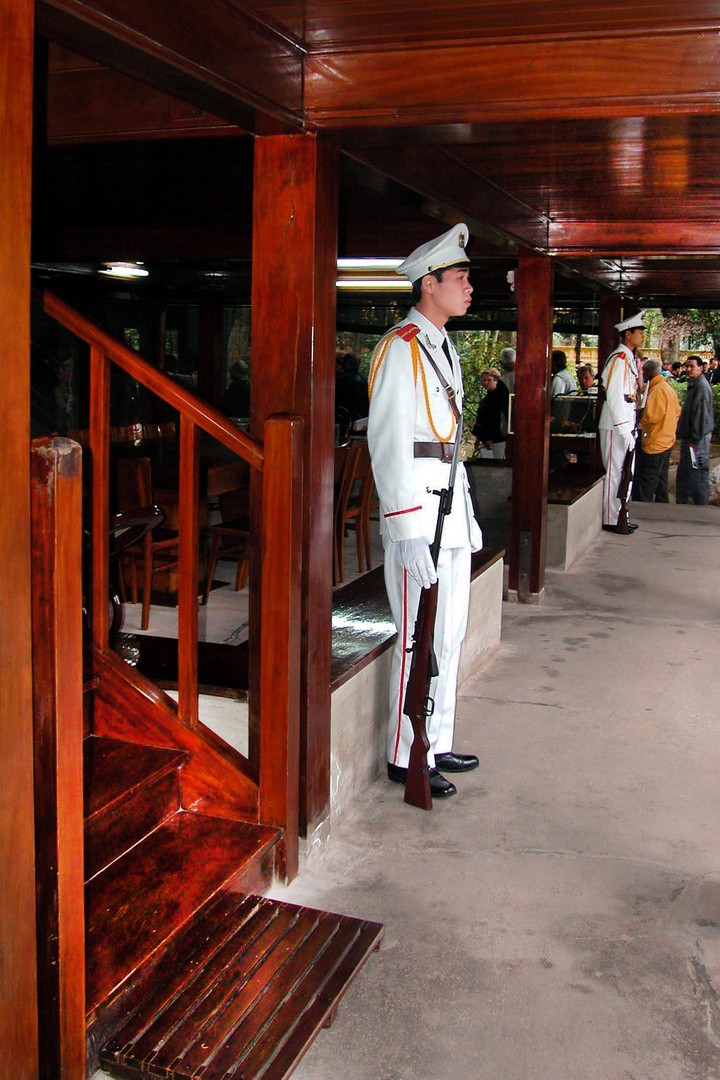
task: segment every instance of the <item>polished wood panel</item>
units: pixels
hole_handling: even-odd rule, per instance
[[[180,427],[180,505],[182,509],[179,526],[178,642],[178,716],[192,728],[198,724],[198,639],[199,503],[200,491],[199,478],[198,433],[194,422],[181,414]]]
[[[627,37],[641,32],[659,35],[677,29],[717,31],[717,7],[709,0],[692,0],[684,4],[681,11],[669,0],[647,4],[634,3],[629,0],[611,0],[602,6],[572,3],[567,0],[534,0],[520,3],[509,0],[467,0],[461,4],[428,0],[415,0],[411,6],[398,0],[345,0],[341,3],[329,3],[325,0],[290,3],[266,0],[252,7],[259,16],[301,39],[313,54],[339,50],[364,50],[381,45],[414,45],[464,39],[497,43],[530,38],[547,43],[569,37],[584,36],[591,38],[614,36]]]
[[[127,1077],[145,1075],[149,1067],[157,1078],[198,1075],[210,1080],[236,1076],[286,1080],[324,1024],[332,1017],[342,996],[372,951],[378,948],[384,932],[379,924],[250,896],[231,906],[225,897],[197,924],[196,933],[180,957],[170,979],[122,1028],[103,1051],[102,1065]]]
[[[83,770],[85,817],[85,881],[89,880],[128,850],[179,809],[180,797],[178,770],[187,760],[187,754],[182,751],[141,745],[93,736],[83,740]]]
[[[127,665],[112,653],[94,653],[94,666],[100,680],[96,695],[94,734],[147,745],[176,747],[190,752],[190,760],[182,775],[182,803],[184,807],[198,809],[224,817],[257,820],[257,786],[253,779],[253,766],[214,733],[200,724],[192,730],[178,720],[176,704],[149,680]]]
[[[506,119],[531,119],[569,117],[636,116],[638,109],[636,86],[642,86],[642,115],[660,115],[669,110],[715,112],[719,81],[716,38],[694,30],[680,35],[653,36],[644,34],[614,39],[612,34],[590,41],[581,36],[555,41],[551,50],[535,41],[497,45],[474,42],[420,45],[409,55],[404,47],[309,56],[306,62],[305,111],[309,121],[327,128],[364,124],[427,123],[459,123]],[[626,87],[618,79],[620,49],[623,67],[631,74]]]
[[[541,254],[528,252],[521,255],[515,280],[518,309],[516,388],[514,419],[513,464],[509,574],[509,586],[523,602],[538,598],[544,586],[549,457],[550,407],[550,345],[552,337],[553,295],[553,272],[551,260]]]
[[[110,361],[97,346],[91,346],[90,425],[89,443],[91,452],[92,520],[91,550],[92,554],[92,600],[91,617],[92,641],[97,648],[103,649],[108,647],[109,620],[108,601],[109,589],[110,463]]]
[[[180,812],[137,846],[90,881],[86,888],[87,954],[87,1012],[89,1016],[118,991],[119,986],[141,967],[164,942],[195,914],[198,908],[221,889],[229,887],[250,858],[258,857],[267,846],[272,846],[277,836],[276,830],[189,812]]]
[[[304,453],[301,697],[301,826],[322,819],[329,804],[330,752],[330,636],[334,451],[335,289],[337,241],[337,150],[331,142],[311,135],[297,136],[271,136],[256,140],[255,159],[252,302],[252,367],[253,373],[251,430],[259,435],[266,418],[279,410],[301,416],[304,424]],[[251,649],[253,637],[253,611],[258,611],[258,576],[251,563]],[[251,683],[251,718],[257,696]],[[259,665],[250,658],[251,679]]]
[[[0,69],[5,73],[0,113],[0,219],[3,237],[0,246],[0,368],[3,386],[3,466],[0,484],[0,560],[7,582],[0,605],[0,712],[4,718],[0,748],[0,1001],[0,1038],[4,1070],[18,1080],[34,1080],[38,1076],[33,759],[32,644],[30,568],[30,303],[31,175],[33,108],[33,5],[20,0],[0,0]]]
[[[38,1004],[41,1027],[41,1075],[70,1080],[85,1073],[83,850],[83,785],[82,762],[83,724],[82,597],[81,580],[82,460],[80,447],[65,439],[49,438],[34,442],[32,457],[33,647],[35,735],[35,805],[38,882]]]
[[[303,491],[303,424],[299,418],[269,417],[264,426],[265,466],[263,492],[263,564],[261,590],[260,705],[260,755],[259,820],[282,828],[284,832],[277,859],[277,874],[287,882],[297,875],[298,865],[299,774],[301,667],[301,589],[302,549],[299,539],[302,528]]]
[[[255,130],[255,105],[284,122],[299,126],[296,116],[301,107],[302,79],[302,52],[292,40],[268,29],[238,6],[212,0],[203,3],[202,18],[195,16],[190,8],[170,20],[162,0],[131,4],[118,0],[82,3],[77,0],[41,0],[37,8],[38,32],[66,48],[88,54],[109,66],[229,120],[248,130]]]
[[[57,47],[51,47],[51,63],[48,81],[48,127],[51,145],[81,141],[105,140],[110,137],[126,139],[145,138],[173,138],[209,134],[240,134],[243,130],[201,109],[130,78],[126,75],[88,62]],[[62,65],[52,62],[61,51],[65,61]]]

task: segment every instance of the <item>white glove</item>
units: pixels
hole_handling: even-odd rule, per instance
[[[433,562],[429,542],[422,537],[398,541],[400,558],[403,566],[417,584],[424,588],[428,588],[437,581],[437,573]]]

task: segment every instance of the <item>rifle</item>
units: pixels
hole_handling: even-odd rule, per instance
[[[403,711],[410,719],[413,729],[413,741],[411,745],[404,797],[405,802],[425,810],[432,809],[427,753],[430,747],[426,722],[434,711],[434,700],[430,695],[431,680],[439,673],[433,646],[433,637],[437,606],[438,588],[437,580],[429,589],[422,588],[413,634],[412,658],[405,696]],[[434,539],[430,549],[435,568],[438,564],[444,520],[451,511],[462,431],[462,415],[460,415],[447,487],[435,492],[440,498]]]
[[[621,534],[627,535],[631,532],[628,526],[628,493],[633,474],[633,465],[635,448],[633,445],[626,453],[622,469],[620,481],[618,487],[617,496],[621,504],[616,526],[616,531]]]

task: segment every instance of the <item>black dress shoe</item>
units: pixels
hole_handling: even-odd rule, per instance
[[[449,781],[435,768],[430,770],[429,775],[431,797],[449,797],[456,794],[457,790],[454,784]],[[388,778],[394,782],[405,785],[407,777],[407,768],[401,767],[388,763],[387,768]]]
[[[457,754],[453,752],[435,755],[436,765],[441,769],[448,772],[461,772],[473,770],[479,766],[479,761],[477,756],[473,755]]]

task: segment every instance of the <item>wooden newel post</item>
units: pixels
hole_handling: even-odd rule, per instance
[[[38,1012],[41,1035],[41,1077],[71,1080],[85,1076],[85,1002],[83,830],[83,720],[81,523],[82,519],[81,447],[67,439],[49,437],[33,442],[31,468],[32,555],[33,688],[35,740],[35,801],[37,878],[38,984]]]
[[[303,423],[300,417],[273,415],[264,424],[264,436],[260,674],[260,822],[284,829],[284,838],[277,855],[276,872],[281,880],[289,881],[297,874],[298,860],[301,642],[302,500],[303,476]]]
[[[550,349],[553,313],[553,268],[549,257],[533,252],[522,253],[514,280],[518,306],[516,388],[515,398],[509,584],[510,594],[519,601],[530,602],[537,601],[544,587],[550,432]]]

